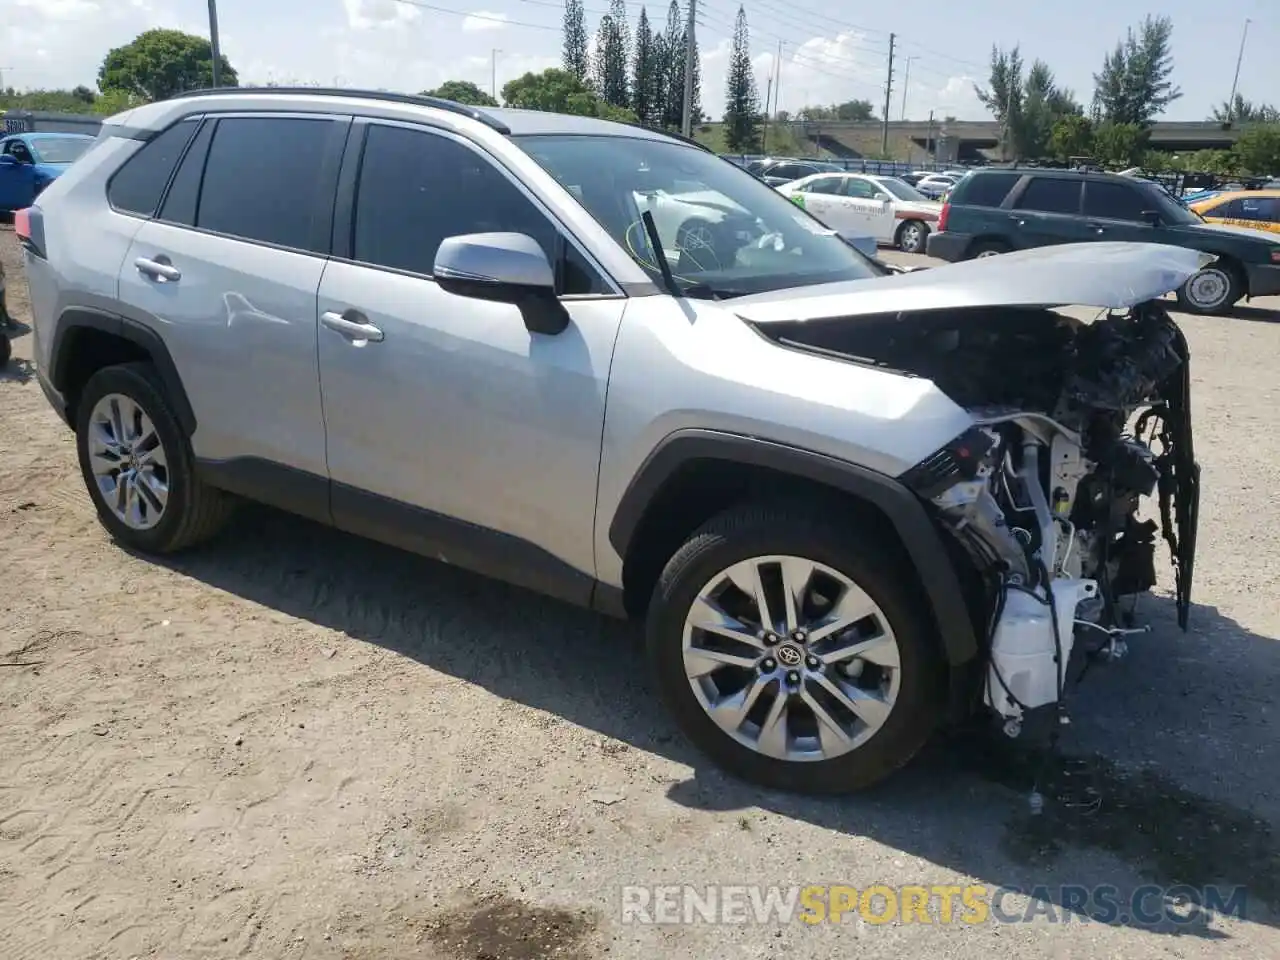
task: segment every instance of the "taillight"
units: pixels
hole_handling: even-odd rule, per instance
[[[947,230],[947,223],[949,214],[950,206],[949,202],[944,202],[939,215],[937,223],[937,228],[939,232]]]
[[[26,208],[14,212],[14,229],[19,243],[22,247],[41,258],[45,258],[44,243],[44,235],[42,215],[38,208]]]

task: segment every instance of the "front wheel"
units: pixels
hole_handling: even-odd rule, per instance
[[[1200,315],[1211,315],[1227,311],[1244,295],[1243,283],[1237,271],[1229,265],[1218,262],[1214,262],[1192,275],[1177,292],[1177,300],[1182,309]]]
[[[669,561],[655,590],[648,622],[648,651],[662,694],[680,727],[698,748],[730,773],[763,786],[809,793],[844,793],[868,787],[909,762],[933,732],[943,704],[944,663],[931,621],[910,594],[911,576],[892,561],[892,547],[808,507],[747,506],[724,513],[699,529]]]

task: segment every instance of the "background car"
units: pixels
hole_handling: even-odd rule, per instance
[[[1221,193],[1192,203],[1190,208],[1210,223],[1219,223],[1280,233],[1280,189]]]
[[[0,211],[12,211],[29,206],[37,195],[58,176],[94,142],[94,138],[88,135],[63,133],[14,134],[0,140]]]
[[[1141,179],[1114,174],[1044,169],[1032,171],[999,170],[971,172],[957,185],[939,220],[938,229],[927,239],[927,254],[951,262],[1055,244],[1106,241],[1153,243],[1195,249],[1213,257],[1178,290],[1181,308],[1200,315],[1227,312],[1239,299],[1280,294],[1280,237],[1260,230],[1207,222],[1172,197],[1163,187]]]
[[[924,253],[928,234],[940,216],[941,204],[928,198],[899,178],[879,175],[848,173],[831,173],[811,176],[776,188],[832,228],[838,231],[870,236],[880,243],[891,244],[908,253]]]
[[[775,158],[755,161],[746,166],[748,171],[771,186],[776,186],[821,172],[842,172],[843,168],[833,163],[814,160],[797,160],[785,158]]]
[[[955,186],[960,178],[942,174],[929,174],[915,183],[915,189],[927,198],[936,199],[940,198]]]

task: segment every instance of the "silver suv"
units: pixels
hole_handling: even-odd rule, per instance
[[[1178,574],[1177,603],[1186,624],[1199,474],[1192,454],[1186,342],[1157,299],[1201,266],[1198,253],[1154,246],[1090,243],[905,273],[884,267],[748,173],[697,146],[654,131],[589,119],[375,93],[272,89],[205,92],[139,108],[108,119],[95,145],[16,219],[30,280],[39,376],[50,401],[74,430],[86,487],[109,534],[135,549],[167,554],[210,538],[242,496],[618,616],[645,617],[657,686],[686,735],[723,766],[758,783],[807,791],[856,790],[907,762],[942,720],[985,710],[1015,734],[1029,718],[1063,710],[1066,663],[1079,653],[1122,650],[1115,601],[1154,584],[1154,530],[1135,518],[1139,499],[1159,492]],[[1089,325],[1050,309],[1073,302],[1112,309]]]

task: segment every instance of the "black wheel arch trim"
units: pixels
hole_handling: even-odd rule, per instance
[[[56,323],[51,352],[51,386],[66,398],[72,354],[67,350],[68,338],[76,330],[90,329],[103,332],[130,342],[144,350],[151,358],[161,378],[180,424],[189,437],[195,434],[197,422],[194,412],[171,354],[161,337],[153,330],[141,322],[100,310],[73,306],[61,313]]]
[[[978,642],[960,580],[941,534],[918,497],[893,477],[810,450],[739,434],[703,429],[688,429],[671,433],[651,452],[623,494],[609,527],[608,537],[618,555],[625,558],[649,505],[683,464],[696,460],[714,460],[766,468],[810,480],[855,496],[878,508],[893,526],[917,571],[931,606],[949,662],[954,665],[970,661],[978,652]]]

